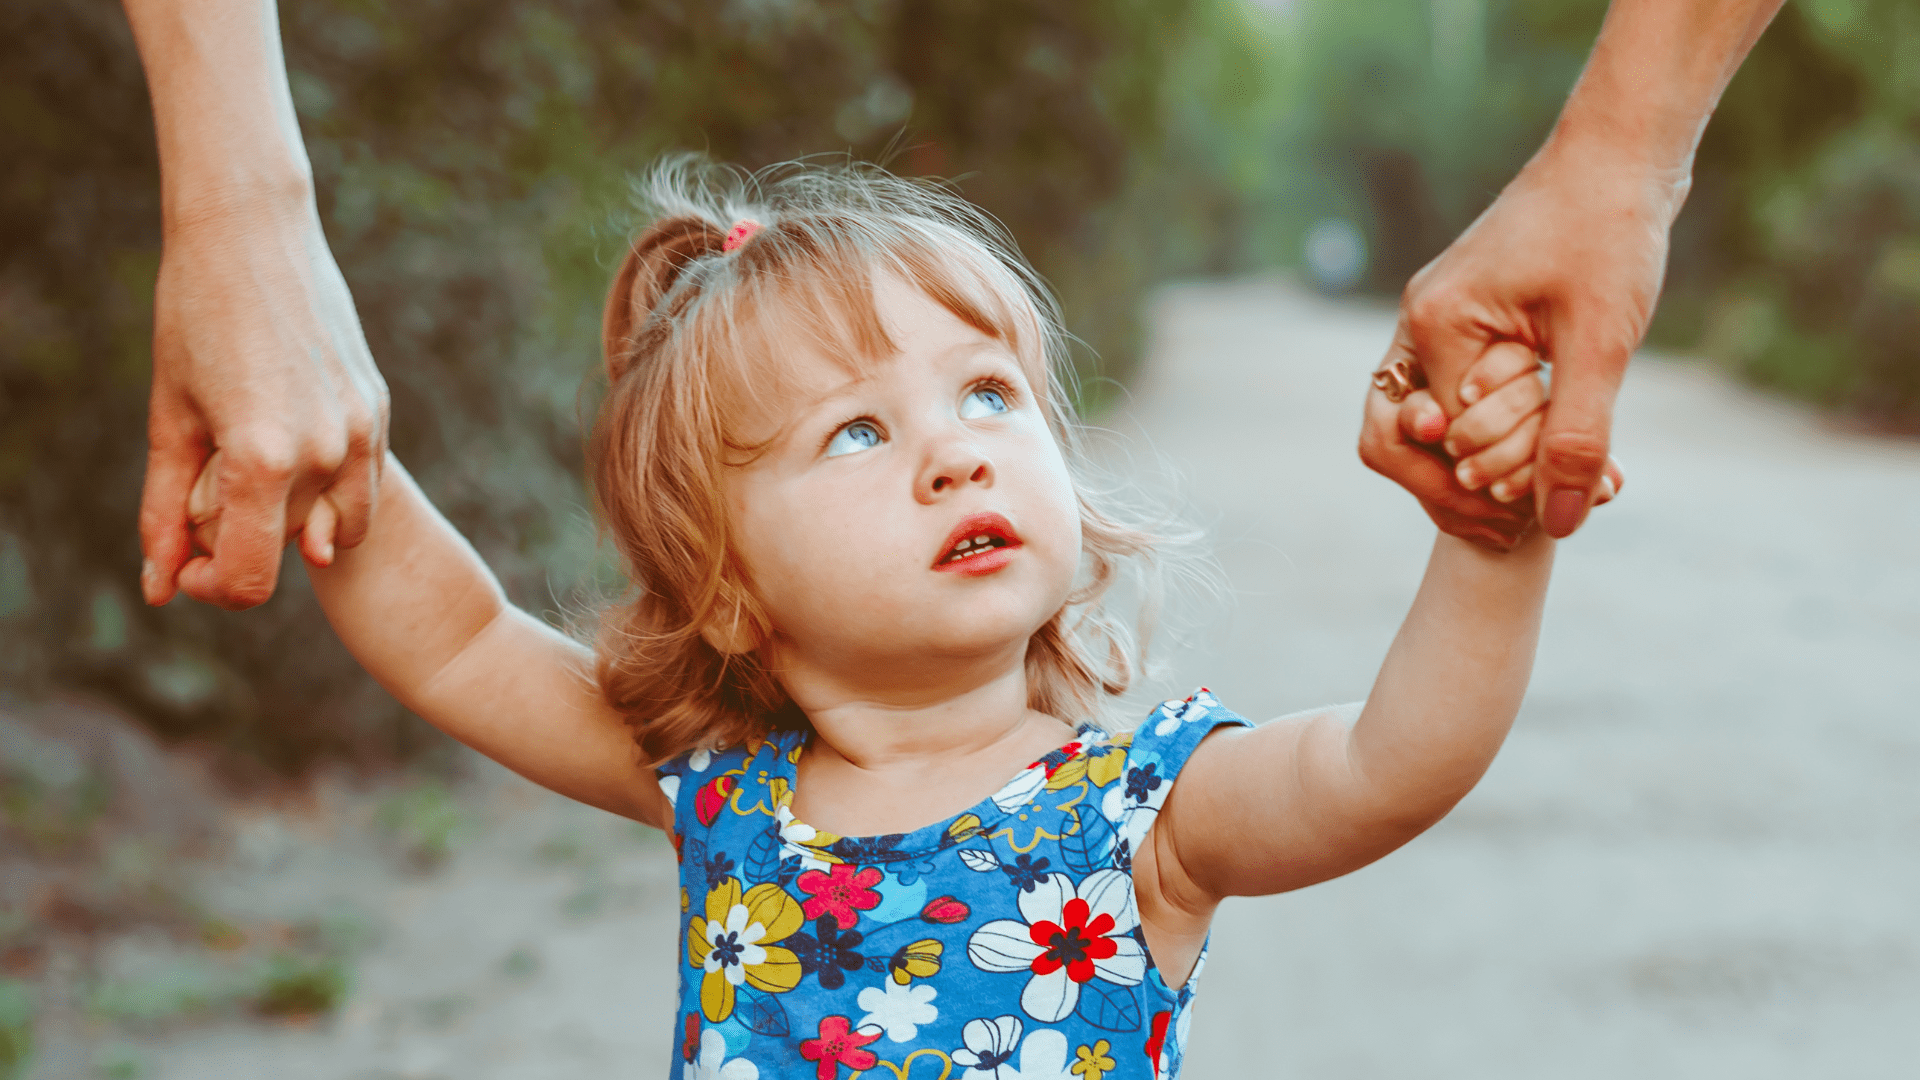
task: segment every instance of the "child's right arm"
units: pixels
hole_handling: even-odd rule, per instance
[[[331,567],[309,569],[315,590],[333,627],[361,664],[403,704],[455,738],[531,780],[584,803],[663,828],[670,824],[671,806],[639,756],[629,728],[598,692],[591,650],[510,604],[481,558],[428,501],[401,465],[389,454],[377,509],[365,542],[340,552]]]

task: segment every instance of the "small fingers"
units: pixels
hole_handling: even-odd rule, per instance
[[[1530,493],[1535,472],[1534,464],[1530,461],[1488,486],[1488,492],[1497,500],[1503,503],[1511,503]],[[1617,461],[1610,457],[1596,497],[1595,506],[1603,505],[1617,497],[1624,487],[1624,475]]]
[[[1363,463],[1412,493],[1441,530],[1501,550],[1512,547],[1531,523],[1531,506],[1504,507],[1483,493],[1465,491],[1456,483],[1450,465],[1433,452],[1407,440],[1399,426],[1400,408],[1376,390],[1368,394],[1366,415],[1359,450]]]
[[[320,500],[332,503],[327,513],[334,516],[335,524],[330,529],[329,542],[350,548],[358,545],[365,537],[370,526],[379,480],[379,467],[385,455],[372,453],[370,447],[351,455],[322,494]]]
[[[1609,456],[1603,474],[1603,479],[1611,484],[1612,489],[1602,501],[1606,501],[1618,495],[1624,489],[1624,471],[1617,460]]]
[[[335,545],[339,527],[340,515],[331,498],[324,493],[313,503],[299,537],[301,552],[308,562],[317,567],[326,567],[332,564],[335,554]]]
[[[292,480],[292,467],[276,455],[243,453],[228,445],[211,483],[211,508],[221,522],[212,560],[193,560],[180,573],[180,587],[193,598],[230,610],[240,610],[261,604],[274,593],[287,528],[286,507]]]
[[[1462,402],[1470,406],[1520,376],[1539,370],[1542,366],[1538,355],[1529,347],[1518,342],[1506,341],[1491,344],[1463,377],[1458,393]]]
[[[1546,391],[1539,378],[1529,374],[1512,380],[1493,391],[1452,420],[1443,445],[1446,452],[1456,460],[1463,460],[1500,441],[1542,407],[1546,400]]]
[[[1488,489],[1490,495],[1496,500],[1504,504],[1510,504],[1530,493],[1534,469],[1533,463],[1529,461],[1517,469],[1491,484]]]
[[[1536,410],[1495,443],[1458,462],[1454,472],[1461,486],[1470,491],[1479,489],[1495,478],[1501,478],[1524,465],[1531,465],[1544,415],[1543,410]]]

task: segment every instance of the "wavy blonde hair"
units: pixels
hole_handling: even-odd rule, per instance
[[[725,471],[758,451],[727,424],[742,401],[778,400],[784,377],[778,357],[798,339],[816,345],[824,355],[877,360],[894,351],[874,305],[873,281],[888,273],[916,286],[970,326],[1006,344],[1043,392],[1043,409],[1073,474],[1084,540],[1081,576],[1065,605],[1032,636],[1026,658],[1030,707],[1072,722],[1103,722],[1103,704],[1125,691],[1137,673],[1158,587],[1157,551],[1190,538],[1118,508],[1087,459],[1068,393],[1068,339],[1055,300],[997,221],[943,188],[859,164],[792,164],[750,174],[682,156],[657,165],[638,186],[653,223],[631,241],[607,298],[602,338],[610,387],[591,437],[589,469],[601,518],[619,553],[634,591],[600,613],[597,674],[605,699],[630,722],[645,760],[658,763],[696,747],[733,744],[807,722],[758,652],[722,653],[707,641],[702,629],[728,622],[752,641],[766,641],[771,627],[731,541],[722,485]],[[1144,581],[1135,618],[1116,618],[1104,602],[1118,575],[1131,567]],[[730,253],[722,249],[731,227],[744,219],[762,227]]]

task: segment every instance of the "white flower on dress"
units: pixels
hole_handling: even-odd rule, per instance
[[[1047,780],[1046,768],[1037,764],[1025,770],[992,796],[993,803],[1003,812],[1015,812],[1028,805],[1031,799],[1042,790]]]
[[[864,1028],[877,1025],[883,1029],[890,1040],[897,1043],[909,1042],[916,1038],[918,1026],[933,1023],[938,1019],[939,1010],[931,1003],[937,993],[933,986],[923,983],[900,985],[889,981],[881,986],[862,989],[857,998],[858,1007],[866,1011],[856,1026]]]
[[[706,747],[698,747],[689,754],[688,763],[690,770],[697,773],[706,771],[712,760],[712,751]]]
[[[1131,932],[1139,925],[1129,874],[1114,868],[1091,873],[1076,887],[1068,875],[1055,872],[1037,881],[1032,891],[1019,891],[1017,901],[1023,920],[996,920],[979,927],[968,941],[968,956],[975,966],[985,971],[1010,973],[1030,970],[1032,974],[1021,996],[1022,1009],[1037,1022],[1054,1023],[1069,1017],[1078,1003],[1082,985],[1096,977],[1121,986],[1137,986],[1145,976],[1145,953]]]
[[[658,777],[658,783],[661,789],[666,796],[670,804],[676,804],[682,777],[676,774],[669,774]]]
[[[821,858],[818,848],[811,846],[818,836],[818,830],[796,818],[789,805],[781,805],[776,812],[779,836],[782,842],[782,857],[799,856],[803,870],[826,870],[833,864]]]
[[[756,1065],[742,1057],[726,1062],[726,1041],[719,1031],[707,1029],[701,1033],[699,1057],[684,1070],[685,1080],[759,1080],[759,1072]]]
[[[964,1026],[962,1034],[966,1046],[951,1053],[952,1062],[967,1067],[954,1080],[1078,1080],[1068,1072],[1068,1044],[1064,1033],[1050,1029],[1037,1030],[1021,1042],[1023,1023],[1016,1015],[1005,1015],[992,1020],[976,1019]],[[1016,1046],[1020,1055],[1017,1069],[1012,1063]]]
[[[1161,708],[1165,715],[1154,727],[1155,736],[1166,736],[1177,730],[1182,723],[1198,719],[1208,711],[1219,707],[1219,702],[1204,686],[1188,699],[1181,701],[1169,700],[1162,703]]]
[[[952,1062],[968,1067],[958,1080],[1006,1079],[1013,1071],[1009,1065],[1023,1029],[1023,1022],[1015,1015],[1005,1015],[991,1020],[977,1019],[967,1022],[962,1031],[964,1046],[950,1054]]]
[[[737,987],[745,981],[747,968],[759,966],[767,961],[766,949],[757,943],[766,935],[766,927],[757,922],[750,922],[750,913],[746,904],[734,904],[729,911],[724,923],[711,920],[706,922],[704,935],[708,950],[702,963],[707,973],[722,972],[727,981]]]

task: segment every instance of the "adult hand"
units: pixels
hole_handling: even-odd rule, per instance
[[[1632,352],[1644,336],[1662,285],[1670,228],[1691,183],[1687,168],[1652,168],[1607,143],[1556,135],[1459,239],[1411,280],[1403,296],[1399,325],[1386,362],[1404,358],[1426,372],[1434,401],[1451,417],[1488,391],[1466,375],[1494,343],[1520,342],[1552,365],[1551,399],[1541,430],[1533,477],[1536,509],[1547,532],[1559,538],[1574,533],[1598,498],[1608,458],[1612,406]],[[1459,536],[1462,519],[1474,528],[1498,530],[1505,519],[1461,498],[1447,468],[1414,468],[1409,462],[1381,468],[1424,500],[1452,510],[1440,527]],[[1365,441],[1384,441],[1386,419],[1370,416]]]
[[[1535,451],[1544,410],[1544,391],[1537,375],[1541,362],[1528,348],[1506,341],[1490,347],[1466,374],[1464,382],[1481,389],[1475,402],[1451,421],[1427,388],[1415,389],[1396,404],[1377,385],[1369,388],[1360,449],[1364,463],[1413,491],[1430,517],[1443,531],[1497,550],[1509,550],[1532,529],[1535,519],[1531,500],[1514,504],[1531,488]],[[1625,483],[1618,465],[1608,457],[1594,505],[1610,501]]]
[[[351,547],[363,540],[373,511],[387,438],[388,393],[365,342],[349,292],[320,229],[310,195],[271,205],[169,216],[157,288],[148,467],[139,520],[143,547],[142,589],[148,604],[164,604],[178,591],[230,610],[255,606],[272,596],[282,550],[297,534],[304,556],[320,566],[331,562],[335,546]],[[213,478],[222,527],[211,555],[195,554],[190,531],[189,495],[203,467],[219,451]]]

